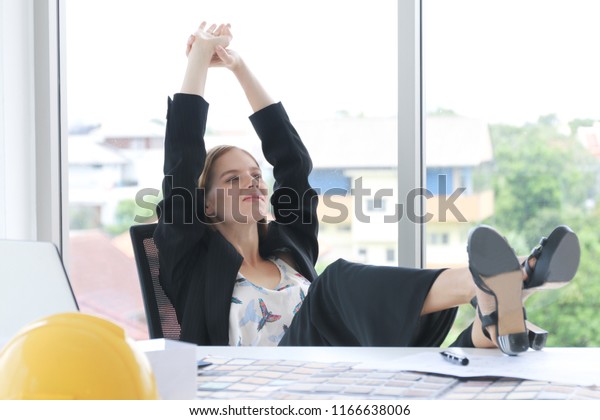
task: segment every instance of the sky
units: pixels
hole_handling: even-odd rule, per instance
[[[454,109],[466,115],[480,117],[492,122],[514,122],[534,121],[541,115],[556,113],[564,123],[574,118],[600,118],[600,56],[597,51],[597,44],[600,39],[600,2],[582,0],[424,0],[425,32],[424,61],[427,103],[433,110],[435,106]]]
[[[397,115],[397,85],[397,0],[306,0],[300,1],[261,0],[67,0],[67,103],[69,124],[114,122],[123,124],[165,118],[167,97],[178,91],[185,68],[185,40],[202,20],[231,23],[234,37],[231,47],[241,54],[275,99],[282,101],[294,120],[328,119],[340,112],[375,117]],[[536,120],[538,116],[553,112],[566,122],[574,118],[600,118],[600,60],[594,48],[600,38],[600,2],[584,0],[423,0],[425,109],[449,108],[460,114],[489,121],[519,124]],[[209,126],[234,129],[244,125],[251,110],[233,76],[223,69],[213,69],[209,74],[205,96],[211,105]]]
[[[274,98],[282,101],[294,119],[313,119],[325,115],[333,117],[338,110],[375,115],[395,115],[397,106],[397,51],[396,4],[389,1],[386,8],[371,8],[367,1],[345,0],[306,0],[299,2],[272,0],[247,1],[159,0],[68,0],[67,5],[67,82],[69,115],[74,120],[97,116],[114,118],[139,114],[145,117],[149,112],[159,118],[164,118],[167,97],[179,90],[185,67],[185,41],[202,20],[231,23],[233,35],[232,48],[239,52]],[[211,106],[209,124],[223,120],[236,126],[238,119],[246,120],[251,111],[234,77],[226,69],[213,69],[209,74],[205,95]],[[372,32],[373,23],[377,21],[377,30]]]

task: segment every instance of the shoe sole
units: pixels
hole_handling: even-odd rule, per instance
[[[540,256],[534,268],[532,282],[534,286],[524,286],[530,290],[553,289],[562,287],[568,283],[576,274],[580,260],[580,248],[579,241],[576,234],[572,230],[566,226],[559,226],[549,235],[544,245]],[[544,280],[537,280],[535,273],[547,273],[547,278]],[[553,251],[551,255],[544,252]],[[545,258],[544,255],[550,255]]]

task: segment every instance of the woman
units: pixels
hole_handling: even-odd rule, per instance
[[[159,219],[154,238],[159,251],[161,284],[174,305],[181,327],[181,339],[203,345],[358,345],[381,346],[440,346],[452,324],[459,304],[469,304],[476,296],[479,314],[472,327],[464,332],[456,344],[461,346],[492,347],[500,345],[505,354],[514,354],[526,350],[529,344],[522,305],[523,271],[507,243],[492,228],[482,227],[473,232],[470,238],[471,275],[468,268],[436,270],[368,266],[337,260],[318,277],[314,268],[318,255],[317,195],[307,181],[312,165],[310,157],[281,104],[274,102],[237,53],[227,48],[232,37],[229,25],[209,26],[203,22],[187,42],[188,62],[181,90],[168,104],[163,190],[164,198],[159,205]],[[204,142],[208,104],[203,98],[208,71],[211,66],[228,68],[236,76],[254,112],[250,119],[261,141],[264,155],[273,166],[275,185],[271,200],[275,220],[267,223],[267,189],[256,160],[246,151],[230,146],[221,146],[206,153]],[[495,243],[491,251],[480,253],[485,242]],[[499,252],[506,254],[500,263],[489,257]],[[553,248],[542,254],[552,257]],[[542,283],[549,280],[540,272]]]

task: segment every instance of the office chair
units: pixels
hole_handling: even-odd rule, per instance
[[[158,251],[154,243],[153,234],[157,223],[135,225],[130,227],[130,232],[144,303],[150,338],[162,338],[180,340],[180,328],[175,311],[170,300],[166,295],[159,281],[159,266]]]

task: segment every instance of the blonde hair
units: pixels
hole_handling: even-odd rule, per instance
[[[253,159],[257,166],[259,166],[257,160],[247,151],[234,145],[219,145],[212,148],[208,151],[206,156],[203,170],[198,180],[198,187],[207,191],[211,190],[214,176],[213,172],[213,168],[217,160],[222,156],[228,152],[235,149],[239,150],[245,153]]]

